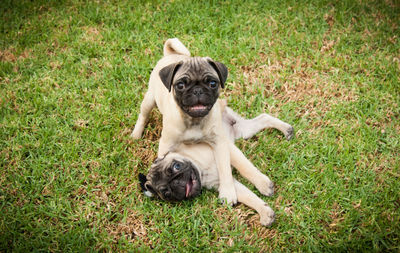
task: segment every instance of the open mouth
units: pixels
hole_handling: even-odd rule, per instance
[[[208,114],[212,107],[212,104],[211,106],[209,105],[196,104],[196,105],[186,107],[186,111],[190,116],[195,117],[203,117]]]
[[[193,112],[197,112],[201,111],[208,110],[208,106],[202,105],[203,104],[199,104],[189,107],[189,111]]]
[[[185,197],[188,198],[192,196],[193,194],[194,189],[196,188],[198,183],[194,176],[195,175],[191,175],[190,179],[189,180],[186,184],[185,191]]]

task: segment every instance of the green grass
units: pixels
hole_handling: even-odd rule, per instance
[[[100,1],[88,2],[66,1],[2,1],[0,11],[0,251],[141,251],[150,249],[171,251],[293,251],[308,252],[373,251],[400,251],[400,153],[400,27],[400,6],[397,0],[379,1],[211,1],[195,3],[188,1]],[[226,64],[230,72],[227,87],[222,95],[236,111],[247,117],[253,117],[262,112],[267,112],[293,125],[297,136],[289,143],[276,130],[266,130],[250,140],[236,143],[252,161],[275,182],[276,192],[273,197],[262,197],[276,211],[277,219],[271,228],[260,227],[257,214],[246,206],[228,207],[218,204],[217,193],[210,191],[191,201],[175,204],[148,199],[139,192],[137,177],[139,172],[145,173],[155,157],[160,133],[161,116],[154,111],[142,141],[131,141],[128,135],[133,128],[151,69],[161,56],[163,42],[169,37],[179,37],[194,55],[209,56]]]

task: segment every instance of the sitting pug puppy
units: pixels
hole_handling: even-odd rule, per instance
[[[199,195],[203,187],[210,189],[213,188],[218,188],[221,180],[218,171],[215,154],[210,146],[204,143],[190,144],[180,143],[174,152],[169,152],[164,156],[155,160],[150,169],[147,176],[139,174],[142,188],[147,196],[151,196],[155,195],[164,200],[171,201],[179,201],[189,199]],[[275,128],[283,132],[287,139],[291,139],[293,135],[293,127],[286,123],[278,119],[266,114],[262,114],[253,119],[247,120],[241,117],[227,106],[222,113],[224,131],[232,143],[237,139],[242,137],[246,139],[251,137],[261,130],[267,128]],[[244,177],[254,184],[261,193],[267,196],[273,195],[273,184],[269,178],[263,174],[245,157],[241,151],[237,149],[230,155],[230,162],[239,172]],[[238,200],[238,201],[256,210],[260,216],[260,223],[265,226],[271,225],[274,220],[274,212],[268,205],[245,186],[236,180],[232,181]]]
[[[163,127],[159,144],[158,156],[162,157],[168,152],[173,152],[184,143],[206,143],[211,147],[218,170],[220,180],[219,187],[219,197],[229,204],[235,204],[237,200],[236,192],[233,185],[233,179],[230,167],[230,153],[233,148],[230,144],[222,126],[221,109],[219,103],[216,103],[221,88],[224,88],[228,73],[227,66],[208,57],[190,57],[190,51],[177,39],[168,39],[164,45],[164,57],[157,63],[150,76],[149,87],[144,97],[136,124],[130,137],[137,139],[141,137],[150,112],[157,105],[163,117]]]

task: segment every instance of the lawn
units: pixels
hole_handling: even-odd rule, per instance
[[[173,1],[8,1],[0,3],[0,252],[59,251],[166,251],[170,252],[201,251],[230,251],[369,252],[400,251],[400,3],[396,0],[374,1]],[[242,205],[231,207],[219,204],[216,191],[205,191],[196,199],[180,203],[168,203],[147,198],[139,191],[138,173],[146,173],[156,155],[161,128],[161,114],[154,109],[142,140],[131,140],[129,135],[133,128],[152,68],[161,56],[164,40],[177,36],[194,55],[207,56],[224,63],[230,69],[226,87],[221,95],[234,110],[247,117],[254,117],[264,111],[293,125],[296,131],[294,139],[288,142],[277,130],[266,130],[249,140],[239,140],[237,144],[250,160],[276,183],[273,197],[261,197],[275,210],[277,219],[271,227],[260,227],[257,212]],[[260,196],[255,187],[240,179]]]

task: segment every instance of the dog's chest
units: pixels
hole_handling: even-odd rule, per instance
[[[198,143],[204,136],[202,129],[201,129],[197,127],[191,127],[193,128],[186,129],[184,133],[183,134],[182,139],[183,137],[183,142],[194,143]]]
[[[195,126],[190,128],[186,129],[181,137],[182,138],[182,142],[186,144],[194,144],[198,143],[203,142],[210,144],[215,143],[216,134],[211,130],[206,131],[199,126]]]

